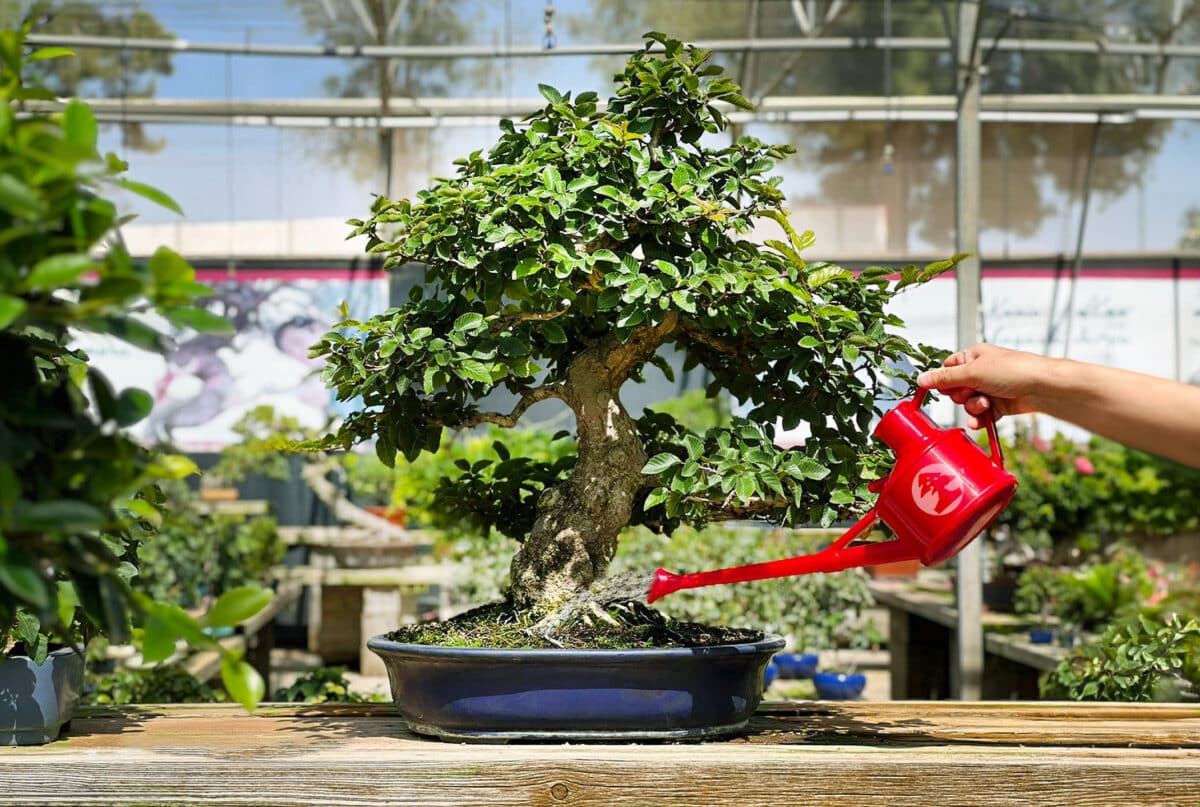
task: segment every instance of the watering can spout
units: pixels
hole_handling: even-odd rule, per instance
[[[647,596],[647,602],[652,603],[664,596],[677,591],[681,586],[680,582],[684,576],[670,572],[660,567],[655,572]]]
[[[919,556],[915,549],[897,540],[850,546],[852,541],[870,529],[877,521],[873,510],[865,516],[835,543],[818,553],[762,563],[691,574],[676,574],[660,568],[655,573],[647,595],[647,601],[651,603],[678,590],[719,584],[734,583],[822,572],[836,572],[851,568],[913,559]]]

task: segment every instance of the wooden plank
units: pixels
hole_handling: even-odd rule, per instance
[[[914,588],[912,582],[877,580],[870,583],[871,591],[876,600],[895,612],[901,611],[953,629],[957,620],[957,611],[949,594]],[[1001,633],[994,630],[985,633],[985,648],[987,652],[1042,671],[1052,670],[1070,652],[1058,646],[1033,644],[1017,633]],[[987,613],[984,617],[985,628],[1025,628],[1033,623],[1028,618],[1007,614]],[[898,643],[893,640],[893,650]]]
[[[201,512],[223,515],[244,516],[259,516],[268,514],[270,510],[270,502],[266,500],[243,500],[239,499],[230,501],[217,500],[211,501],[199,501],[194,504],[195,508]]]
[[[255,717],[226,706],[154,706],[90,712],[74,720],[65,740],[42,748],[0,748],[0,804],[137,804],[436,805],[677,805],[728,804],[774,807],[781,801],[832,805],[1063,804],[1195,804],[1200,793],[1200,711],[1190,707],[978,704],[810,704],[765,707],[746,738],[701,744],[463,745],[417,739],[387,707],[265,707]],[[1117,746],[1119,738],[1138,740],[1144,747],[1084,747],[1091,739]]]
[[[985,645],[987,652],[1000,656],[1041,671],[1049,671],[1057,667],[1060,661],[1071,652],[1066,648],[1051,644],[1034,644],[1020,634],[985,633]]]
[[[290,581],[313,585],[331,586],[396,587],[425,587],[435,585],[450,585],[467,573],[466,567],[460,564],[436,563],[387,568],[320,568],[308,566],[281,566],[273,568],[272,575],[279,581]]]
[[[424,546],[432,544],[433,538],[429,533],[421,530],[406,530],[404,536],[382,534],[376,530],[350,526],[281,526],[279,530],[280,537],[286,545],[300,545],[342,548],[357,548],[411,546]]]

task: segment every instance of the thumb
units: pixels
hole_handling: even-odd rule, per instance
[[[919,388],[942,390],[963,387],[970,387],[973,374],[967,364],[958,366],[937,368],[921,373],[917,380]]]

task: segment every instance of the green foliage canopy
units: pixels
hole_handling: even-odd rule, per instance
[[[326,447],[373,439],[383,462],[439,449],[444,429],[491,424],[512,428],[529,407],[546,399],[572,397],[572,370],[597,345],[634,346],[607,369],[615,380],[640,379],[646,363],[669,369],[652,348],[672,344],[713,373],[712,395],[724,388],[752,406],[747,419],[697,435],[665,415],[651,412],[637,426],[650,459],[644,511],[634,519],[666,530],[681,521],[774,516],[827,523],[868,500],[865,481],[880,475],[889,458],[866,437],[883,376],[902,360],[925,367],[943,354],[909,343],[889,330],[903,323],[884,309],[895,292],[953,267],[956,260],[903,269],[897,282],[881,267],[856,274],[828,263],[805,263],[799,253],[814,241],[811,233],[795,233],[781,210],[780,179],[769,172],[791,149],[746,137],[725,148],[710,147],[706,138],[726,127],[726,110],[747,105],[735,84],[708,62],[709,54],[659,34],[649,34],[665,51],[635,53],[618,76],[616,93],[602,107],[594,92],[573,96],[543,85],[547,105],[520,125],[503,120],[497,145],[458,161],[457,176],[438,180],[414,200],[377,199],[369,219],[352,223],[389,268],[416,261],[426,266],[426,286],[414,289],[408,303],[363,322],[346,317],[313,348],[327,363],[324,376],[341,401],[360,397],[366,407],[348,417]],[[790,428],[806,420],[814,435],[803,449],[782,452],[770,439],[777,418]],[[500,388],[520,397],[511,413],[480,411],[478,401]],[[763,217],[776,220],[787,238],[760,245],[746,237]]]

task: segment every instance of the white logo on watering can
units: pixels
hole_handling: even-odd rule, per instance
[[[915,504],[925,513],[936,516],[946,515],[955,511],[963,499],[963,483],[958,474],[946,464],[934,463],[923,468],[914,476],[912,486],[912,496]]]

